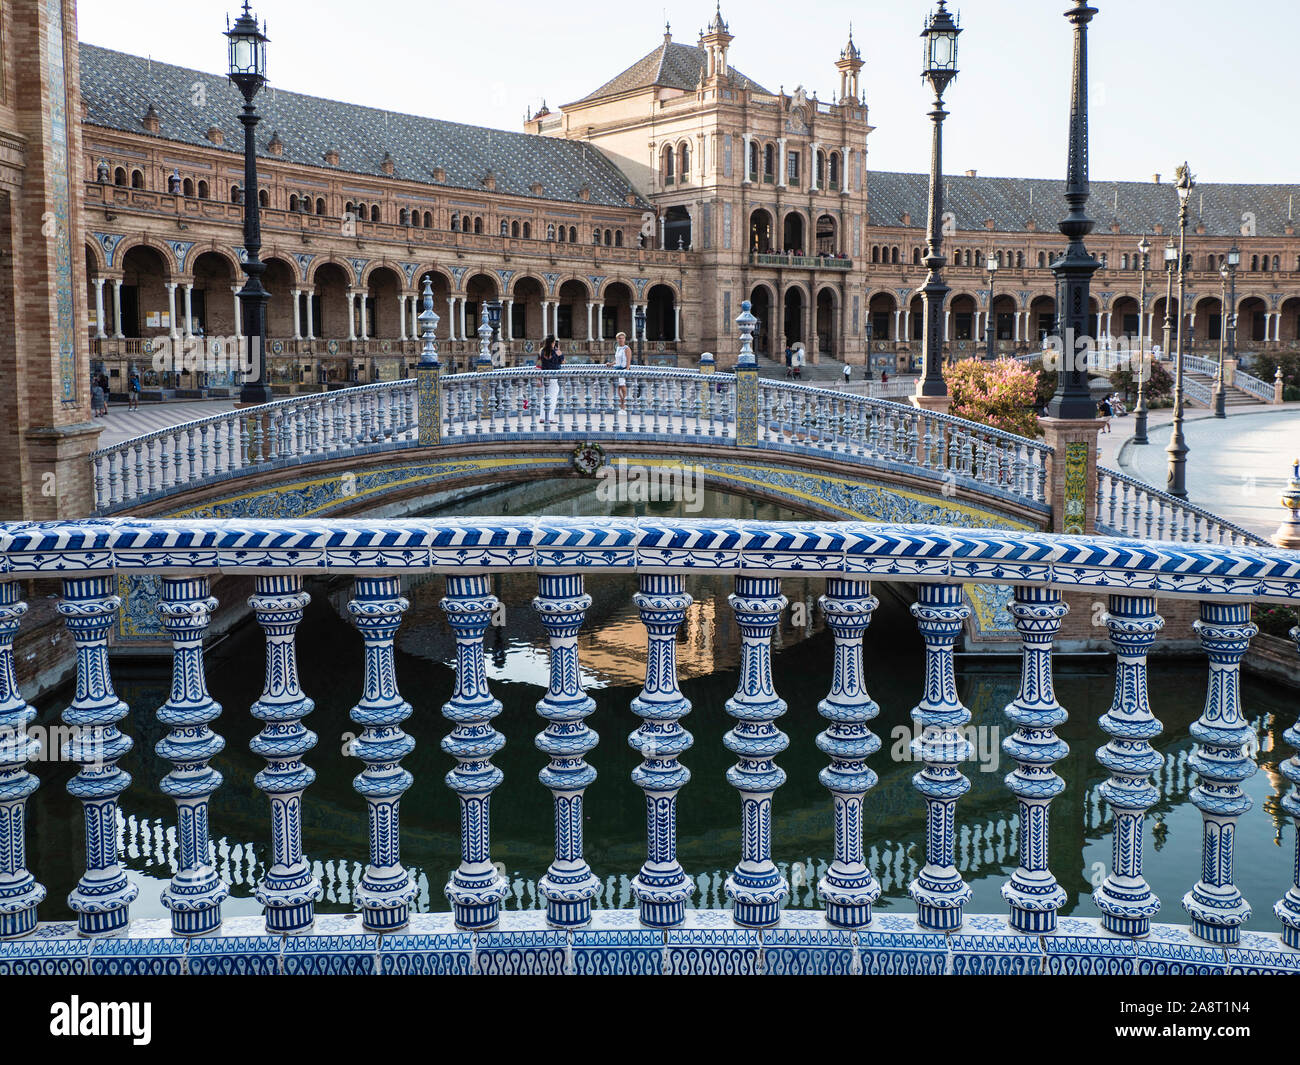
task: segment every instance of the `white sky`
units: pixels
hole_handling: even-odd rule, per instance
[[[676,41],[693,44],[713,13],[713,0],[672,0],[625,6],[603,0],[552,3],[494,0],[449,4],[410,0],[259,0],[253,10],[268,21],[272,82],[288,90],[480,125],[518,130],[526,108],[546,99],[552,109],[588,93],[659,44],[666,10]],[[1300,12],[1295,5],[1248,0],[1092,0],[1100,12],[1090,27],[1092,168],[1093,178],[1147,180],[1157,171],[1169,178],[1185,156],[1200,181],[1287,182],[1300,171],[1300,139],[1293,135],[1294,68],[1287,47],[1300,39]],[[947,94],[945,172],[1053,178],[1065,170],[1071,40],[1065,0],[965,0],[954,5],[963,20],[959,77]],[[732,33],[731,60],[736,67],[772,91],[801,85],[828,101],[840,82],[834,66],[851,22],[866,63],[863,73],[872,124],[869,165],[878,170],[928,170],[929,96],[920,79],[920,35],[929,0],[820,0],[805,7],[785,0],[729,0],[722,7]],[[80,0],[79,13],[82,40],[208,71],[225,70],[225,15],[240,8],[235,0]]]

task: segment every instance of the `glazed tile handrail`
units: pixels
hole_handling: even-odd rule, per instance
[[[1268,546],[1267,540],[1186,501],[1160,491],[1134,478],[1109,468],[1098,466],[1096,528],[1102,533],[1181,542]]]
[[[90,456],[97,513],[107,513],[229,478],[304,461],[413,445],[418,436],[415,382],[409,380],[292,397],[185,422],[99,449]]]
[[[114,513],[228,479],[302,463],[419,446],[419,392],[415,379],[285,398],[258,408],[244,408],[177,425],[102,449],[91,455],[97,514]],[[702,443],[723,447],[739,447],[739,390],[735,374],[642,368],[619,371],[593,366],[575,366],[562,370],[504,369],[440,376],[440,442],[634,440],[669,445]],[[753,445],[926,479],[944,490],[960,487],[1045,513],[1047,472],[1052,453],[1044,443],[890,400],[789,382],[760,380],[751,395],[758,435]]]
[[[364,685],[351,717],[362,728],[349,750],[364,766],[353,784],[368,810],[369,857],[354,897],[365,933],[387,939],[411,926],[416,884],[402,860],[398,803],[413,778],[399,763],[415,746],[401,726],[414,709],[399,691],[395,638],[408,608],[402,578],[445,577],[443,608],[456,639],[456,686],[442,711],[450,726],[442,748],[457,764],[445,779],[461,805],[461,860],[445,886],[453,913],[442,931],[474,934],[457,949],[489,949],[501,923],[505,884],[491,853],[489,798],[502,785],[536,789],[532,781],[506,781],[491,760],[506,742],[491,722],[501,710],[485,672],[485,636],[499,603],[490,588],[494,573],[537,575],[536,609],[550,640],[550,686],[540,704],[540,779],[555,805],[555,860],[539,882],[552,947],[563,953],[592,922],[626,947],[683,944],[674,928],[713,928],[714,945],[786,946],[799,922],[782,911],[791,886],[773,859],[773,802],[786,777],[773,759],[790,744],[775,722],[790,709],[772,687],[772,636],[785,607],[781,577],[815,574],[827,580],[820,606],[834,640],[817,746],[828,757],[826,819],[834,831],[834,858],[819,881],[818,944],[856,950],[897,926],[897,915],[872,915],[882,889],[867,861],[874,756],[882,746],[867,726],[880,709],[868,694],[862,643],[878,603],[872,583],[915,586],[914,615],[925,644],[924,694],[912,714],[922,732],[912,745],[927,861],[909,887],[917,915],[905,918],[913,948],[958,955],[983,934],[1003,937],[984,954],[1016,953],[1038,965],[1084,922],[1057,917],[1067,898],[1049,867],[1049,805],[1065,784],[1052,768],[1069,752],[1054,731],[1068,719],[1052,690],[1053,646],[1073,592],[1108,596],[1103,620],[1116,653],[1115,698],[1100,723],[1112,740],[1097,753],[1113,824],[1112,871],[1092,894],[1103,921],[1076,951],[1119,965],[1124,958],[1204,954],[1223,967],[1252,911],[1232,872],[1237,823],[1253,805],[1240,785],[1256,771],[1239,693],[1240,663],[1254,634],[1252,603],[1300,604],[1300,554],[1275,549],[881,524],[631,519],[482,518],[355,521],[173,521],[130,519],[0,525],[0,857],[0,937],[45,950],[37,920],[45,890],[26,868],[25,803],[38,784],[28,765],[38,753],[26,730],[35,715],[16,688],[13,649],[23,613],[24,581],[61,579],[60,613],[77,650],[77,693],[63,716],[72,736],[63,754],[80,767],[67,788],[86,808],[85,872],[68,900],[82,937],[130,936],[130,907],[138,892],[122,868],[118,804],[130,778],[117,765],[133,744],[118,727],[130,711],[114,692],[106,637],[120,610],[118,578],[150,576],[161,585],[157,611],[173,645],[173,685],[158,720],[170,728],[157,749],[174,767],[161,784],[185,833],[164,898],[178,952],[200,957],[199,937],[219,930],[228,886],[213,862],[207,832],[221,713],[204,685],[203,638],[216,605],[209,581],[218,574],[253,578],[251,606],[266,638],[265,689],[250,711],[265,726],[250,745],[269,765],[254,781],[269,799],[271,852],[255,888],[271,949],[294,953],[293,939],[312,931],[322,887],[302,849],[301,823],[316,737],[302,723],[314,706],[299,677],[295,634],[309,599],[303,580],[316,575],[354,579],[348,611],[365,647]],[[600,762],[576,642],[590,605],[586,577],[635,575],[646,645],[627,654],[645,662],[645,687],[629,708],[642,721],[630,737],[643,759],[630,777],[647,801],[646,862],[631,885],[637,909],[624,918],[591,908],[600,883],[582,848],[583,798]],[[701,572],[735,578],[731,603],[743,643],[738,689],[725,707],[736,723],[723,742],[737,760],[727,777],[739,792],[741,836],[737,867],[724,886],[731,910],[687,913],[694,883],[676,853],[676,804],[689,799],[690,704],[678,686],[676,639],[691,602],[685,578]],[[1004,917],[967,917],[970,892],[956,861],[970,712],[958,699],[954,648],[970,611],[963,585],[1014,584],[1008,610],[1021,641],[1021,688],[1004,713],[1015,730],[1002,747],[1017,766],[1005,779],[1018,807],[1018,866],[1003,886]],[[1158,600],[1199,601],[1197,633],[1208,659],[1207,695],[1188,765],[1200,779],[1190,798],[1203,814],[1203,873],[1181,901],[1191,928],[1152,925],[1162,903],[1143,876],[1144,820],[1159,796],[1150,779],[1163,762],[1148,742],[1162,731],[1148,704],[1146,658],[1162,625]],[[1282,931],[1266,967],[1293,968],[1300,946],[1300,884],[1273,906]],[[1282,806],[1300,821],[1300,752],[1281,767],[1293,788]],[[380,944],[359,934],[355,948],[374,955]],[[1180,955],[1161,954],[1162,943],[1181,936]]]

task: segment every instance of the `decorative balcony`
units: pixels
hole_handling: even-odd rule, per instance
[[[853,270],[853,259],[824,256],[797,256],[793,255],[751,252],[749,259],[751,265],[806,269],[816,269],[846,272]]]

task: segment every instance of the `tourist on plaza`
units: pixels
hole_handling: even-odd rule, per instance
[[[846,364],[843,370],[843,374],[844,384],[847,389],[851,382],[851,368]]]
[[[797,380],[801,379],[801,371],[804,364],[804,348],[801,342],[794,346],[791,356],[791,372],[793,379]]]
[[[92,417],[98,417],[107,415],[107,403],[106,394],[103,383],[103,378],[99,375],[93,375],[92,380],[91,396],[92,400]]]
[[[619,332],[616,336],[616,347],[613,365],[614,369],[621,371],[627,370],[630,365],[631,352],[627,342],[627,335],[623,332]],[[621,376],[615,381],[619,399],[619,409],[624,411],[626,402],[627,386],[626,378]]]
[[[536,366],[537,369],[545,371],[557,371],[563,368],[564,355],[558,346],[555,336],[551,335],[545,338]],[[543,423],[546,427],[555,419],[559,396],[559,382],[557,377],[549,377],[546,382],[546,400],[543,410]]]
[[[128,386],[128,392],[129,410],[138,410],[139,399],[141,388],[141,381],[139,371],[133,366],[129,369]]]
[[[788,341],[785,350],[786,377],[789,378],[792,376],[792,364],[793,350]]]
[[[1110,421],[1113,416],[1113,409],[1110,397],[1106,396],[1101,402],[1099,406],[1099,411],[1103,424],[1102,432],[1107,433],[1111,432]]]
[[[888,384],[888,376],[887,371],[882,369],[881,374],[881,384]]]

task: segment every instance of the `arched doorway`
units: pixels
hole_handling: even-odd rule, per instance
[[[512,337],[526,342],[525,352],[529,353],[530,349],[527,345],[539,343],[542,339],[542,303],[544,296],[544,290],[540,281],[531,277],[524,277],[515,282],[513,290],[512,323]]]
[[[772,250],[772,216],[766,209],[757,209],[751,213],[749,228],[750,236],[749,240],[750,250],[758,254],[770,254]]]
[[[575,280],[568,280],[561,284],[558,291],[555,331],[557,339],[584,343],[595,340],[595,325],[590,290],[585,282]]]
[[[759,353],[768,356],[772,356],[771,338],[774,324],[771,319],[772,313],[772,300],[771,293],[767,286],[761,285],[754,288],[750,294],[751,312],[759,321],[754,337],[755,350]]]
[[[398,296],[403,292],[401,276],[394,269],[381,266],[371,271],[367,283],[368,313],[368,334],[371,338],[395,340],[401,335],[399,319],[400,311]]]
[[[783,225],[783,252],[802,256],[805,252],[805,224],[803,214],[792,210],[785,217]]]
[[[1037,296],[1030,303],[1030,317],[1032,333],[1029,339],[1041,350],[1045,343],[1046,339],[1055,333],[1055,299],[1050,296]]]
[[[682,206],[669,207],[665,215],[665,245],[668,250],[690,250],[692,246],[692,222],[688,209]]]
[[[349,299],[350,279],[342,266],[336,263],[326,262],[318,267],[313,276],[312,307],[310,321],[315,335],[327,343],[345,340],[353,333],[349,326]],[[331,361],[326,368],[328,380],[344,383],[350,380],[346,357]]]
[[[167,336],[172,325],[169,318],[169,302],[166,284],[170,277],[166,261],[160,252],[151,247],[141,245],[129,249],[123,257],[122,330],[127,338]]]
[[[831,288],[822,288],[817,294],[816,321],[817,349],[820,354],[834,357],[837,349],[838,331],[835,326],[836,316],[836,294]]]
[[[791,346],[805,340],[805,323],[804,319],[805,297],[802,289],[796,286],[788,289],[784,297],[784,337],[786,345]]]
[[[1241,302],[1240,307],[1237,339],[1239,352],[1243,340],[1256,345],[1265,344],[1269,339],[1269,314],[1265,303],[1260,297],[1249,297]]]
[[[465,328],[464,337],[471,345],[477,359],[479,337],[477,333],[480,322],[486,315],[486,303],[498,297],[498,288],[496,280],[488,275],[480,273],[472,276],[466,284],[466,298],[464,324]]]
[[[646,338],[648,342],[677,341],[677,328],[675,295],[672,289],[666,285],[659,284],[651,287],[647,295],[647,311]]]
[[[835,220],[829,213],[818,216],[816,234],[817,245],[816,249],[817,255],[825,257],[834,257],[838,254],[837,225]]]
[[[602,301],[602,327],[600,335],[607,339],[611,339],[620,331],[626,332],[630,338],[634,335],[632,316],[632,291],[626,283],[615,282],[606,286]]]
[[[241,286],[226,256],[210,251],[198,255],[193,264],[194,288],[192,300],[195,334],[209,336],[233,336],[236,332],[234,302],[237,297],[231,289]]]
[[[1015,298],[1009,295],[995,295],[986,328],[992,330],[995,355],[1001,353],[1017,339],[1016,319],[1018,308]]]

